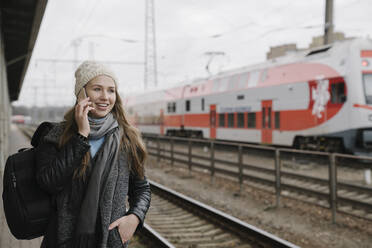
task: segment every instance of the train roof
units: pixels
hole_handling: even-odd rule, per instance
[[[209,79],[213,80],[213,79],[236,74],[259,69],[263,69],[272,66],[278,66],[297,62],[301,61],[302,62],[309,61],[313,60],[330,53],[335,52],[350,46],[354,44],[361,46],[368,44],[368,46],[372,46],[372,40],[368,38],[348,38],[348,39],[337,41],[331,44],[320,46],[313,48],[305,49],[301,49],[297,51],[292,51],[283,56],[267,60],[261,63],[246,66],[222,72],[211,77]]]
[[[222,72],[207,78],[199,78],[183,85],[141,94],[131,96],[127,97],[125,101],[127,105],[144,104],[151,102],[161,101],[165,99],[169,101],[201,95],[206,95],[211,93],[212,82],[226,78],[230,78],[236,75],[242,75],[246,73],[251,73],[256,71],[260,71],[271,68],[283,68],[289,65],[299,65],[294,73],[298,74],[297,70],[304,70],[303,65],[337,53],[338,56],[344,56],[345,53],[339,51],[344,51],[351,46],[366,47],[372,48],[372,40],[364,38],[353,38],[341,41],[337,41],[331,44],[310,49],[305,49],[294,52],[291,52],[284,56],[268,60],[262,63],[242,67]],[[339,74],[330,68],[323,68],[315,66],[318,69],[324,74],[330,76],[335,76]],[[273,75],[276,79],[280,77],[279,72],[274,72]],[[290,79],[290,75],[287,81],[282,81],[282,83],[288,83]],[[273,85],[273,82],[267,82],[269,83],[264,85]],[[303,78],[310,77],[307,75],[303,75]]]

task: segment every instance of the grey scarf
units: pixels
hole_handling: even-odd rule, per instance
[[[103,187],[107,178],[108,173],[111,167],[115,164],[118,157],[120,142],[120,133],[117,121],[110,112],[103,120],[94,121],[90,118],[90,130],[89,139],[98,139],[106,135],[105,140],[95,157],[95,159],[91,164],[92,166],[91,171],[82,203],[79,216],[78,217],[76,231],[75,247],[81,247],[88,244],[92,244],[95,232],[99,206],[100,199],[103,192]]]

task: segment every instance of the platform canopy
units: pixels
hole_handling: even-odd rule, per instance
[[[14,101],[18,99],[25,75],[32,53],[47,3],[47,0],[1,0],[0,19],[1,31],[0,35],[4,45],[4,50],[10,100]]]

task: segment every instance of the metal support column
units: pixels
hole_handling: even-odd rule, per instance
[[[333,28],[334,30],[333,21],[333,0],[326,0],[325,18],[324,35],[324,46],[333,42]]]
[[[243,149],[241,145],[239,145],[238,148],[238,156],[239,172],[239,194],[241,194],[243,181],[243,153]]]
[[[211,141],[210,148],[211,152],[210,156],[211,176],[211,182],[213,185],[214,181],[214,177],[215,171],[214,165],[215,167],[215,152],[214,143],[215,142]]]
[[[170,150],[171,154],[171,165],[173,169],[174,163],[174,140],[175,139],[171,138],[171,142],[170,147],[171,145],[171,152]]]
[[[276,207],[280,207],[281,189],[281,165],[280,152],[277,148],[275,151],[275,168],[276,174],[275,181],[276,199]]]
[[[192,142],[189,138],[188,145],[188,162],[189,176],[191,176],[192,164]]]
[[[329,162],[329,189],[330,197],[329,201],[330,207],[332,214],[332,223],[335,224],[336,222],[337,201],[337,175],[336,164],[335,153],[334,155],[333,153],[329,155],[330,164]]]

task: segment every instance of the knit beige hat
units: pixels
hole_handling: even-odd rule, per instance
[[[115,75],[112,70],[109,69],[109,68],[102,64],[95,61],[84,61],[77,69],[75,73],[75,80],[76,78],[75,87],[75,94],[77,97],[79,93],[82,88],[92,79],[97,76],[101,75],[105,75],[111,77],[114,81],[116,85],[117,81],[117,80]]]

